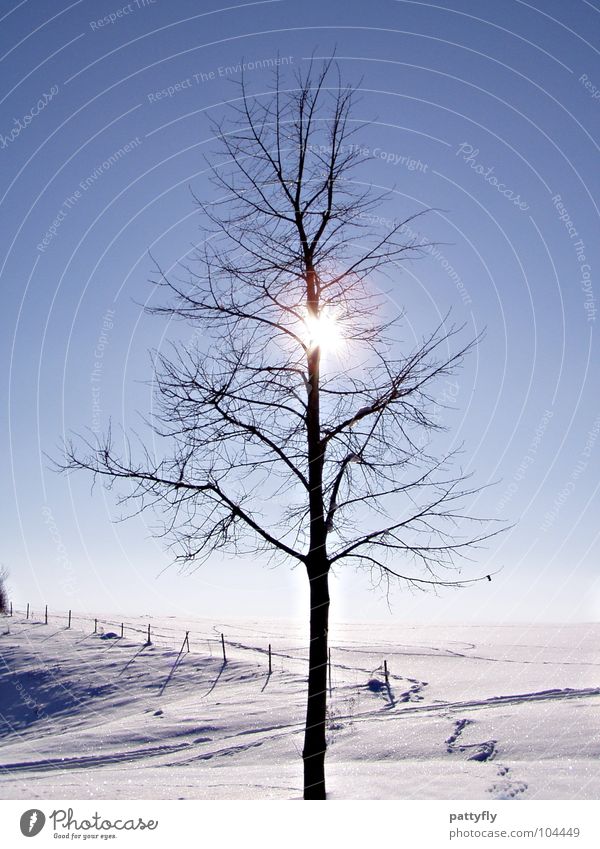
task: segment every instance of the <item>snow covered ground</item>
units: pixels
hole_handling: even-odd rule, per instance
[[[306,634],[293,623],[237,621],[219,623],[166,618],[125,619],[125,637],[120,638],[120,617],[105,617],[115,624],[100,623],[94,635],[93,622],[75,619],[69,631],[64,620],[52,616],[47,626],[37,612],[29,621],[20,613],[0,621],[0,799],[111,799],[293,799],[301,797],[301,751],[306,682]],[[354,624],[332,626],[332,687],[328,723],[328,792],[332,799],[599,799],[600,791],[600,624],[483,626]],[[273,673],[268,676],[267,643],[273,646]],[[382,663],[386,658],[390,671],[389,688],[384,685]],[[220,633],[225,634],[228,663],[223,664]],[[191,651],[178,653],[189,629]],[[144,646],[146,624],[152,626],[152,645]]]

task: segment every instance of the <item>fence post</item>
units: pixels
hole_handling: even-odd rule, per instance
[[[27,619],[29,619],[29,613],[30,607],[29,603],[27,603],[26,618]]]
[[[272,660],[271,645],[269,642],[268,651],[269,675],[273,674],[272,673]]]
[[[123,638],[124,628],[123,623],[121,623],[121,638]]]
[[[71,615],[72,613],[70,609],[68,612],[68,624],[67,628],[70,629],[71,627]]]
[[[48,606],[46,603],[45,610],[45,623],[47,626],[48,622]]]
[[[384,671],[385,682],[389,687],[389,675],[388,671],[387,660],[384,660]]]
[[[223,662],[226,663],[227,661],[225,645],[224,636],[222,632],[221,637],[222,646],[223,658]]]
[[[147,645],[150,645],[151,643],[150,630],[150,624],[148,624],[147,635]]]
[[[189,640],[188,638],[189,632],[186,631],[184,639],[182,643],[181,649],[180,649],[177,660],[178,661],[187,645],[187,649],[189,653]]]
[[[94,621],[94,634],[98,633],[97,632],[97,618],[95,618]]]
[[[10,605],[10,615],[12,618],[13,614],[13,604],[11,600]]]
[[[187,650],[188,654],[190,652],[189,639],[189,631],[186,631],[185,641],[184,641],[187,646]]]

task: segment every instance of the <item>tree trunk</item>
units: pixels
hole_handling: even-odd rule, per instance
[[[304,765],[304,800],[326,800],[325,776],[324,772],[326,743],[327,671],[329,600],[328,580],[329,564],[326,552],[327,532],[324,515],[323,488],[324,445],[321,439],[320,410],[320,350],[317,344],[308,351],[307,364],[309,389],[308,393],[306,417],[308,464],[310,535],[309,551],[306,562],[308,576],[310,583],[310,632],[308,698],[303,755]],[[315,318],[319,318],[319,283],[313,264],[312,256],[307,251],[306,256],[307,312]],[[305,245],[304,231],[300,227],[302,240]]]
[[[327,673],[329,600],[328,577],[329,565],[324,557],[321,563],[309,568],[310,594],[310,644],[307,713],[303,754],[304,766],[304,799],[309,800],[317,799],[326,800],[325,775],[324,771],[326,742]]]

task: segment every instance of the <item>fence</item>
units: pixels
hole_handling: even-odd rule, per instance
[[[65,630],[72,629],[74,623],[90,623],[91,633],[105,635],[113,632],[106,629],[116,629],[115,637],[121,639],[128,635],[141,635],[145,636],[144,645],[160,645],[170,648],[176,647],[177,635],[183,634],[183,647],[190,653],[190,630],[181,630],[162,625],[154,628],[150,622],[146,626],[141,627],[125,620],[119,621],[75,614],[70,609],[66,613],[56,612],[49,613],[49,606],[45,604],[42,616],[45,626],[54,622],[65,622]],[[220,647],[224,662],[227,662],[226,643],[224,633],[215,638],[204,634],[197,634],[197,645],[209,643]],[[26,620],[34,621],[36,614],[29,602],[24,609],[13,608],[12,601],[9,607],[8,618],[23,615]],[[270,646],[264,650],[268,654],[270,650]],[[240,648],[244,647],[235,645]]]
[[[227,652],[228,648],[252,652],[265,659],[269,677],[273,674],[273,658],[278,657],[308,663],[308,658],[275,652],[270,642],[263,648],[226,640],[224,632],[214,636],[190,630],[171,628],[163,624],[159,627],[154,627],[150,621],[144,628],[126,621],[117,621],[75,614],[69,609],[67,613],[54,612],[50,613],[46,604],[42,615],[44,626],[56,621],[65,623],[65,630],[72,630],[73,622],[90,624],[90,634],[100,634],[106,637],[107,633],[112,633],[116,639],[124,639],[126,634],[143,637],[143,646],[157,645],[175,650],[180,645],[178,657],[193,650],[191,645],[199,652],[203,646],[207,646],[212,657],[214,648],[216,655],[222,655],[223,665],[227,664],[228,660]],[[18,610],[11,601],[8,616],[23,615],[26,620],[34,621],[35,612],[28,602],[24,610]],[[327,663],[327,683],[330,697],[333,693],[332,669],[336,666],[332,661],[330,648]],[[386,688],[390,690],[390,672],[387,659],[383,659],[382,665],[372,672],[382,671]],[[116,630],[107,632],[103,626]],[[341,670],[349,668],[340,663]],[[364,668],[361,672],[370,672]]]

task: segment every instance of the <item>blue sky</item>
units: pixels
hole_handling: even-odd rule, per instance
[[[584,0],[409,2],[405,0],[294,3],[289,0],[232,5],[178,1],[53,3],[26,1],[1,4],[0,221],[2,237],[2,439],[6,461],[1,493],[4,523],[0,559],[9,570],[17,604],[220,617],[301,615],[306,603],[305,579],[299,570],[273,569],[261,562],[215,560],[189,576],[178,575],[146,516],[118,524],[114,496],[82,476],[63,478],[50,471],[43,452],[55,453],[63,433],[114,424],[144,433],[141,417],[151,406],[149,347],[164,345],[172,329],[139,309],[151,294],[149,249],[167,267],[184,257],[199,234],[191,189],[200,196],[207,186],[205,157],[213,148],[208,118],[234,96],[239,62],[253,63],[246,77],[256,93],[269,88],[268,60],[284,56],[289,70],[305,66],[308,57],[336,55],[345,78],[362,89],[355,117],[369,122],[358,140],[369,153],[364,166],[372,183],[395,190],[381,218],[402,218],[429,207],[434,210],[419,221],[418,232],[439,245],[426,256],[403,267],[396,280],[398,305],[406,307],[408,334],[430,327],[448,309],[471,330],[488,329],[481,347],[447,391],[452,409],[444,414],[452,440],[465,445],[464,463],[480,483],[500,481],[478,497],[477,511],[516,523],[513,529],[474,555],[464,577],[502,569],[493,582],[432,595],[396,592],[389,606],[363,575],[347,570],[334,579],[335,618],[474,621],[595,620],[600,614],[600,584],[597,580],[600,432],[596,327],[598,300],[598,122],[600,115],[600,11]]]

